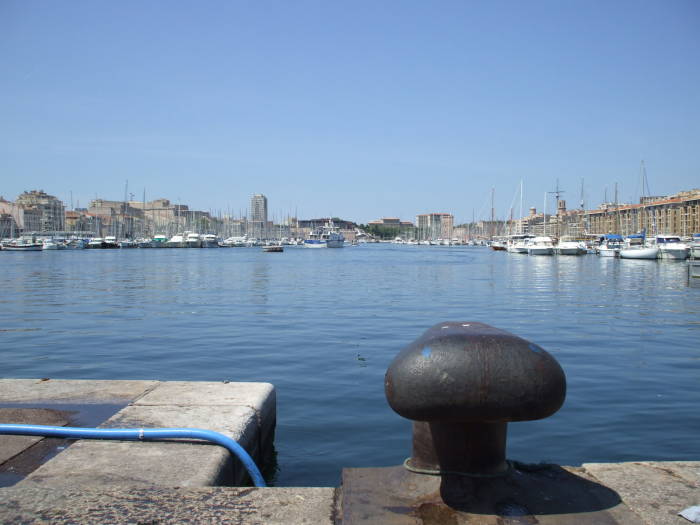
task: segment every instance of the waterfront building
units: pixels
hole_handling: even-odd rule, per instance
[[[101,236],[108,235],[112,235],[118,238],[133,238],[136,231],[142,231],[143,215],[143,210],[130,206],[127,202],[121,201],[113,201],[102,199],[95,199],[89,203],[87,211],[89,215],[100,219],[98,221],[94,221],[94,225],[98,227],[95,233]]]
[[[700,188],[681,192],[671,196],[640,199],[640,204],[604,204],[598,210],[585,211],[585,220],[589,227],[590,233],[602,234],[607,233],[618,233],[624,235],[628,235],[644,230],[651,235],[659,233],[686,236],[690,236],[694,233],[700,232]]]
[[[268,219],[268,204],[266,196],[262,194],[253,194],[250,199],[250,211],[249,236],[262,239],[268,237],[268,229],[267,225]]]
[[[0,239],[16,237],[20,234],[20,229],[12,215],[8,213],[0,213]]]
[[[452,239],[453,235],[454,221],[453,215],[446,213],[432,213],[428,214],[416,215],[416,227],[418,231],[418,240],[434,239]]]
[[[372,221],[367,224],[368,232],[374,236],[384,239],[393,239],[397,237],[407,240],[416,238],[416,228],[414,224],[409,221],[402,221],[398,218],[392,217],[387,217]]]
[[[0,229],[0,237],[18,236],[22,233],[36,232],[41,231],[42,225],[42,213],[40,209],[33,207],[25,208],[15,203],[6,200],[0,196],[0,214],[8,216],[3,223],[4,226]]]
[[[25,210],[25,217],[23,229],[25,232],[34,231],[38,232],[61,231],[65,229],[65,208],[62,202],[55,197],[46,193],[42,190],[33,190],[24,192],[16,199],[16,205]],[[38,215],[39,219],[38,224],[32,222],[26,211],[34,210],[34,216]]]
[[[531,208],[529,215],[514,221],[512,229],[517,232],[544,235],[546,224],[546,234],[554,237],[568,236],[579,237],[612,233],[628,235],[646,230],[648,235],[661,234],[668,234],[688,237],[700,231],[700,189],[694,189],[669,196],[643,197],[638,204],[622,203],[603,203],[595,210],[567,210],[565,200],[559,200],[556,215],[544,215]]]

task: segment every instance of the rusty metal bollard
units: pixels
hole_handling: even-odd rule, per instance
[[[562,406],[566,392],[566,382],[564,372],[556,360],[542,348],[508,332],[478,322],[446,322],[435,325],[397,355],[388,368],[385,378],[385,393],[390,406],[400,415],[414,421],[412,454],[404,466],[412,472],[431,474],[462,474],[476,476],[497,476],[507,474],[510,467],[505,457],[507,422],[543,419],[555,413]]]

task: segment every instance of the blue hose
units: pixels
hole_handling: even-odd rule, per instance
[[[0,434],[17,435],[25,435],[77,439],[135,440],[156,440],[174,438],[198,439],[213,442],[226,448],[242,462],[256,487],[266,487],[265,481],[255,463],[246,451],[234,440],[222,434],[213,431],[193,428],[122,429],[104,429],[13,424],[0,424]]]

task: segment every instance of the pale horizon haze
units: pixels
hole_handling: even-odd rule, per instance
[[[700,187],[700,2],[693,0],[647,1],[387,1],[383,2],[259,1],[73,1],[67,2],[0,0],[0,195],[12,201],[24,190],[40,189],[83,208],[94,197],[122,201],[126,182],[134,200],[164,198],[214,213],[244,213],[254,192],[268,196],[270,218],[336,216],[362,223],[388,216],[413,221],[419,213],[450,212],[458,223],[490,217],[492,187],[497,218],[519,213],[518,185],[524,182],[524,207],[543,207],[545,194],[559,185],[570,209],[580,205],[582,182],[587,209],[612,198],[616,182],[619,202],[636,202],[640,195],[640,164],[643,159],[652,195],[664,195]],[[548,212],[555,208],[550,194]]]

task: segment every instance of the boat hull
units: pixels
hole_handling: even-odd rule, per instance
[[[2,247],[2,251],[42,251],[43,246],[40,244],[33,244],[29,245],[15,246],[6,245]]]
[[[606,248],[599,248],[598,251],[598,255],[602,257],[616,257],[620,254],[618,249]]]
[[[553,255],[554,249],[551,247],[531,247],[529,248],[528,249],[528,254],[531,255]]]
[[[586,249],[576,248],[558,248],[557,251],[559,255],[582,255],[586,253]]]
[[[684,260],[688,258],[688,254],[689,250],[686,248],[671,249],[667,248],[661,248],[659,252],[659,258],[663,259],[672,260]]]
[[[304,241],[304,247],[307,248],[325,248],[328,246],[327,245],[326,241],[312,239],[308,239]]]
[[[630,249],[622,249],[619,254],[620,258],[627,259],[641,259],[654,260],[658,258],[659,251],[658,248],[634,248]]]

